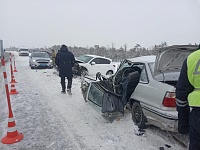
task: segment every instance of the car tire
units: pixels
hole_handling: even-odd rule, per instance
[[[31,69],[33,69],[35,68],[31,66]]]
[[[147,126],[145,124],[147,119],[146,118],[143,113],[142,108],[139,102],[133,102],[132,107],[132,119],[136,126],[137,125],[139,128],[143,129]]]
[[[108,70],[110,71],[107,71],[106,75],[113,75],[113,71],[112,70]]]

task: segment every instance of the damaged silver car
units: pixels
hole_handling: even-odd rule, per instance
[[[199,47],[196,45],[173,45],[175,46],[170,46],[159,49],[156,56],[145,56],[128,59],[124,60],[120,65],[116,73],[112,77],[107,78],[99,73],[96,74],[96,79],[92,79],[88,76],[82,77],[81,87],[83,96],[85,100],[89,102],[102,113],[103,116],[111,117],[119,115],[124,113],[124,108],[128,108],[131,110],[133,122],[140,128],[145,128],[149,124],[154,125],[164,130],[175,132],[177,132],[177,128],[178,118],[176,109],[175,94],[175,87],[178,80],[183,61],[187,58],[187,56]]]

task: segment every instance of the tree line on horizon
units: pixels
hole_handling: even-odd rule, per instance
[[[72,46],[68,46],[69,51],[71,51],[74,55],[76,57],[86,54],[97,55],[106,57],[110,58],[114,61],[121,61],[125,59],[142,56],[149,55],[155,55],[157,51],[159,48],[167,46],[167,42],[162,42],[161,44],[155,45],[149,48],[142,47],[140,44],[137,44],[132,48],[128,50],[127,49],[126,44],[125,44],[119,48],[118,49],[113,47],[112,48],[108,48],[104,46],[95,45],[94,47],[82,47]],[[50,53],[53,48],[56,52],[60,49],[61,45],[55,45],[51,47],[45,50],[49,51]]]
[[[151,55],[155,55],[157,54],[157,50],[160,48],[168,46],[166,41],[148,48],[143,47],[139,44],[137,44],[132,48],[128,50],[127,49],[126,44],[117,49],[113,47],[111,48],[107,48],[103,46],[96,45],[93,47],[86,47],[68,46],[69,51],[70,51],[75,55],[73,56],[77,57],[81,55],[86,54],[98,55],[110,58],[114,61],[121,61],[125,59],[137,57],[142,56]],[[61,45],[55,45],[51,47],[38,48],[30,49],[30,51],[35,50],[42,51],[46,51],[51,53],[52,48],[53,49],[57,52],[60,49]],[[16,51],[19,49],[15,47],[5,48],[6,51]]]

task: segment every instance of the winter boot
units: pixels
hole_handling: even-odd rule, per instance
[[[71,91],[72,90],[68,88],[67,91],[69,95],[72,95]]]
[[[61,93],[66,94],[66,91],[61,91]]]
[[[65,93],[67,92],[64,90],[66,90],[66,86],[64,82],[63,84],[61,81],[62,91],[60,92]]]

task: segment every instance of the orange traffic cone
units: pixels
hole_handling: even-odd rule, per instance
[[[2,138],[1,142],[4,144],[11,144],[21,141],[23,138],[23,134],[19,133],[21,134],[19,134],[16,128],[16,126],[15,121],[13,117],[11,119],[9,116],[8,121],[7,135],[6,136]]]
[[[11,80],[10,84],[11,83],[17,83],[14,77],[14,75],[12,75]]]
[[[14,72],[18,72],[16,68],[16,66],[14,66]]]
[[[15,61],[15,57],[14,60],[14,71],[12,72],[18,72],[16,68]]]
[[[4,59],[2,57],[1,62],[2,62],[4,78],[5,84],[6,95],[8,104],[9,115],[8,119],[8,123],[7,134],[6,136],[2,138],[1,142],[4,144],[10,144],[21,141],[23,138],[23,134],[19,134],[15,126],[16,125],[15,122],[13,115],[12,108],[11,104],[9,91],[8,86],[7,76],[6,72]],[[13,92],[12,89],[14,87],[14,91],[15,93],[16,91],[16,90],[14,86],[14,84],[13,82],[11,86],[11,92]]]
[[[15,94],[19,94],[18,93],[16,90],[14,83],[11,83],[11,89],[9,94],[11,95]]]

